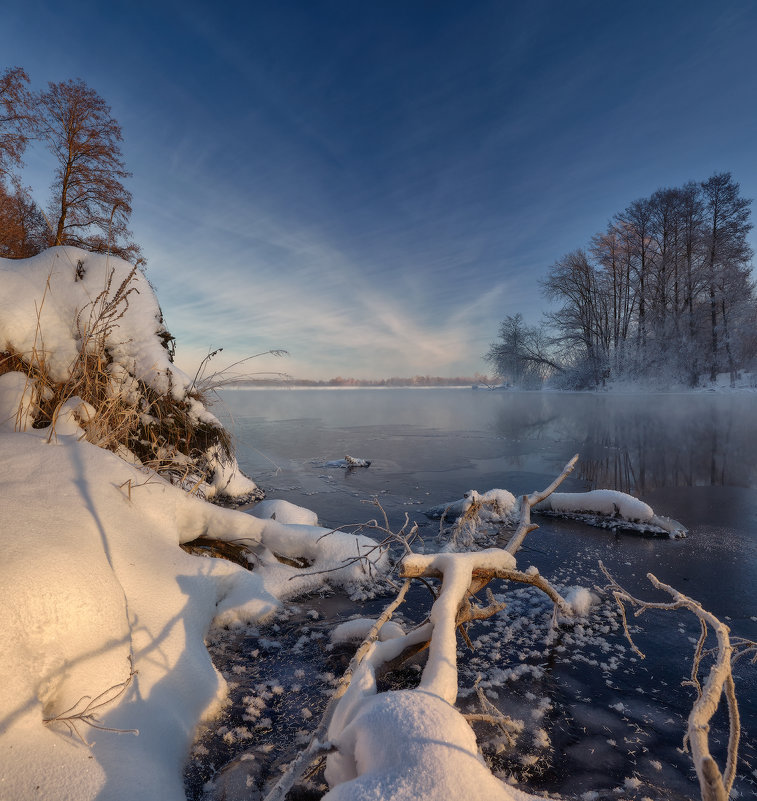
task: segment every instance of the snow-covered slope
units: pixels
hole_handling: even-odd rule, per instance
[[[45,417],[57,422],[57,404],[86,389],[92,396],[82,398],[94,407],[92,426],[83,426],[87,439],[135,459],[135,453],[191,485],[196,483],[204,496],[240,496],[255,492],[255,484],[241,473],[232,455],[224,451],[221,423],[204,406],[192,380],[173,364],[169,347],[173,340],[166,328],[156,296],[144,275],[122,259],[69,247],[56,247],[24,260],[0,260],[0,374],[9,371],[8,353],[22,361],[27,380],[27,412],[20,429],[32,425],[45,398],[51,406]],[[112,413],[116,400],[121,404],[122,442],[104,441],[102,428],[96,419]],[[204,434],[199,453],[197,444],[190,447],[187,437],[166,435],[165,428],[176,425],[177,418]],[[95,372],[87,382],[81,379],[86,369]]]
[[[273,506],[262,519],[211,504],[173,485],[123,447],[96,447],[93,422],[104,410],[65,390],[82,369],[83,354],[95,357],[98,382],[105,376],[104,406],[112,396],[151,417],[140,404],[171,398],[199,427],[220,425],[193,394],[190,379],[172,364],[158,303],[146,279],[123,261],[68,248],[55,248],[27,261],[0,261],[0,607],[4,611],[0,640],[0,798],[64,800],[184,799],[182,770],[198,721],[218,708],[225,696],[225,683],[212,665],[203,640],[211,623],[233,626],[263,618],[289,596],[330,583],[352,585],[364,580],[362,556],[381,567],[387,558],[372,539],[318,528],[313,513],[291,506]],[[179,545],[203,536],[250,543],[255,571],[224,561],[188,554]],[[229,459],[220,460],[207,488],[232,494],[254,488]],[[50,402],[52,425],[33,427],[42,403]],[[307,557],[310,570],[283,564],[275,555]],[[301,525],[285,525],[272,514]]]

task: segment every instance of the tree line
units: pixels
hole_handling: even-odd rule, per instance
[[[104,99],[80,79],[48,84],[47,91],[30,92],[28,75],[21,67],[13,67],[0,74],[0,258],[26,258],[54,245],[72,245],[96,252],[109,252],[138,264],[144,264],[144,259],[128,228],[132,197],[123,182],[131,176],[126,170],[120,145],[123,140],[121,128]],[[27,145],[35,141],[42,142],[53,156],[55,167],[48,206],[44,209],[38,205],[19,175]]]
[[[557,306],[536,326],[525,325],[521,314],[506,317],[500,325],[499,338],[484,357],[492,363],[500,376],[517,385],[538,386],[548,379],[563,387],[597,387],[612,379],[651,380],[661,383],[697,385],[703,376],[714,381],[719,373],[729,372],[734,383],[739,369],[753,366],[757,358],[757,301],[751,271],[752,251],[746,239],[751,227],[750,200],[741,196],[739,185],[728,172],[712,175],[708,180],[655,191],[650,197],[636,200],[612,218],[605,231],[594,235],[588,246],[566,254],[552,265],[542,286],[545,296]]]

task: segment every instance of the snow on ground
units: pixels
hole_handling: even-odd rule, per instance
[[[165,326],[157,298],[144,275],[125,261],[109,255],[90,253],[74,247],[53,247],[29,259],[0,259],[0,353],[10,350],[20,354],[28,364],[43,366],[51,381],[62,383],[69,378],[82,352],[96,355],[100,346],[111,361],[105,368],[110,375],[110,393],[138,401],[138,382],[187,406],[194,423],[220,427],[219,420],[195,397],[193,380],[172,362],[168,345],[171,337]],[[223,495],[234,497],[253,492],[257,485],[242,474],[233,458],[227,460],[216,447],[206,454],[209,474],[202,489],[207,498]],[[31,423],[30,412],[34,405],[34,392],[26,381],[26,413],[20,431]],[[4,393],[11,389],[6,379]]]
[[[76,799],[184,799],[182,771],[198,722],[217,711],[226,698],[226,683],[212,665],[204,640],[210,625],[237,626],[266,618],[288,597],[329,584],[355,588],[382,568],[388,558],[369,538],[318,528],[314,513],[289,505],[271,504],[261,518],[212,505],[170,483],[131,457],[128,461],[83,439],[94,408],[77,397],[69,397],[56,409],[55,426],[37,429],[31,426],[37,388],[28,374],[12,370],[0,375],[0,602],[6,615],[0,633],[0,791],[1,799]],[[86,351],[105,308],[128,290],[128,303],[117,302],[117,315],[103,331],[114,391],[132,392],[137,381],[188,404],[197,423],[218,423],[189,393],[192,381],[172,364],[162,341],[167,335],[157,301],[146,279],[123,261],[70,248],[54,248],[28,261],[0,261],[0,351],[13,352],[44,367],[53,382],[66,382],[81,351]],[[227,561],[190,555],[178,546],[202,536],[246,542],[251,550],[254,572]],[[255,487],[231,463],[219,465],[210,487],[235,495]],[[308,569],[282,563],[276,556],[307,559]]]
[[[0,650],[0,766],[0,796],[19,800],[29,798],[71,799],[184,798],[181,773],[198,720],[215,710],[224,697],[224,683],[212,666],[203,639],[212,621],[230,626],[257,620],[276,609],[280,598],[323,585],[324,576],[294,569],[275,560],[268,549],[309,554],[315,570],[336,569],[327,575],[333,583],[353,583],[361,578],[361,564],[342,565],[371,541],[310,526],[288,526],[208,504],[101,449],[68,435],[48,443],[44,431],[0,434],[0,535],[3,557],[0,567],[0,594],[6,614]],[[101,722],[110,728],[139,730],[139,735],[95,731],[82,722],[75,724],[91,747],[71,737],[64,723],[42,724],[76,705],[85,696],[95,697],[129,678],[131,660],[136,673],[124,695],[101,711]],[[258,568],[252,573],[230,562],[187,555],[178,545],[202,535],[257,542]]]
[[[318,525],[318,519],[315,513],[284,500],[278,499],[266,499],[255,505],[250,512],[254,517],[262,519],[274,519],[281,523],[289,524]]]
[[[197,720],[217,707],[225,692],[202,641],[213,616],[228,614],[238,620],[254,620],[273,610],[278,604],[258,576],[232,564],[189,556],[178,547],[181,541],[195,537],[204,519],[198,508],[206,504],[155,478],[151,479],[112,454],[69,436],[50,445],[42,434],[0,434],[0,533],[3,557],[0,569],[0,592],[6,615],[2,629],[0,707],[0,793],[8,799],[183,798],[181,770]],[[130,657],[137,672],[122,698],[101,710],[100,721],[108,727],[139,730],[139,735],[98,732],[79,722],[76,726],[91,747],[72,737],[62,722],[45,726],[42,722],[72,708],[83,710],[85,696],[95,697],[129,678]],[[124,483],[132,480],[131,501]]]

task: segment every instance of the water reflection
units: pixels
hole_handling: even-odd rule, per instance
[[[712,394],[602,395],[579,393],[475,392],[469,389],[397,389],[321,390],[266,390],[226,392],[223,397],[236,435],[254,428],[254,445],[276,459],[340,458],[346,452],[369,458],[390,458],[396,468],[418,470],[426,463],[444,460],[450,467],[461,458],[486,460],[498,453],[503,462],[497,469],[542,470],[547,474],[560,468],[576,451],[581,454],[579,477],[592,487],[606,487],[639,494],[666,487],[719,486],[757,488],[757,397],[753,393],[734,395]],[[433,431],[434,441],[417,439]]]
[[[663,487],[698,486],[722,486],[757,487],[757,470],[754,450],[757,443],[757,408],[753,396],[689,395],[656,395],[602,396],[583,394],[538,394],[514,393],[500,399],[493,426],[498,435],[512,442],[515,452],[532,450],[535,440],[552,442],[563,459],[573,450],[581,452],[580,477],[595,487],[609,487],[640,494]]]

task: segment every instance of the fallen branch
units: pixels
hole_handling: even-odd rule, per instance
[[[635,608],[634,616],[637,617],[649,610],[669,610],[686,609],[694,614],[700,621],[701,631],[696,647],[689,680],[683,682],[694,688],[697,696],[689,715],[684,745],[689,743],[703,801],[727,801],[735,778],[740,734],[740,722],[732,671],[733,662],[743,654],[753,652],[757,658],[757,644],[739,638],[737,652],[730,642],[730,628],[696,601],[657,579],[651,572],[646,575],[654,587],[669,594],[673,600],[669,602],[653,602],[640,600],[621,587],[600,561],[600,567],[610,583],[603,590],[613,595],[621,611],[625,633],[634,651],[643,658],[643,654],[633,642],[628,628],[624,602]],[[727,702],[729,729],[726,765],[722,775],[709,749],[709,724],[724,694]],[[699,678],[702,659],[705,655],[714,655],[714,660],[703,686]],[[704,647],[709,627],[715,632],[718,648],[705,651]]]
[[[309,746],[295,758],[276,784],[265,797],[264,801],[282,801],[294,784],[304,773],[315,758],[333,749],[327,738],[328,729],[339,701],[347,690],[356,670],[367,654],[371,646],[378,638],[382,627],[392,616],[394,612],[403,602],[411,581],[406,580],[396,598],[387,607],[371,628],[354,655],[347,669],[340,679],[335,691],[329,701],[318,726],[311,738]]]
[[[531,522],[530,517],[531,508],[548,497],[564,480],[572,471],[578,459],[577,453],[565,466],[562,472],[547,488],[540,492],[535,492],[528,496],[524,495],[521,500],[519,523],[518,527],[505,548],[508,553],[515,554],[520,548],[527,534],[539,527]]]

